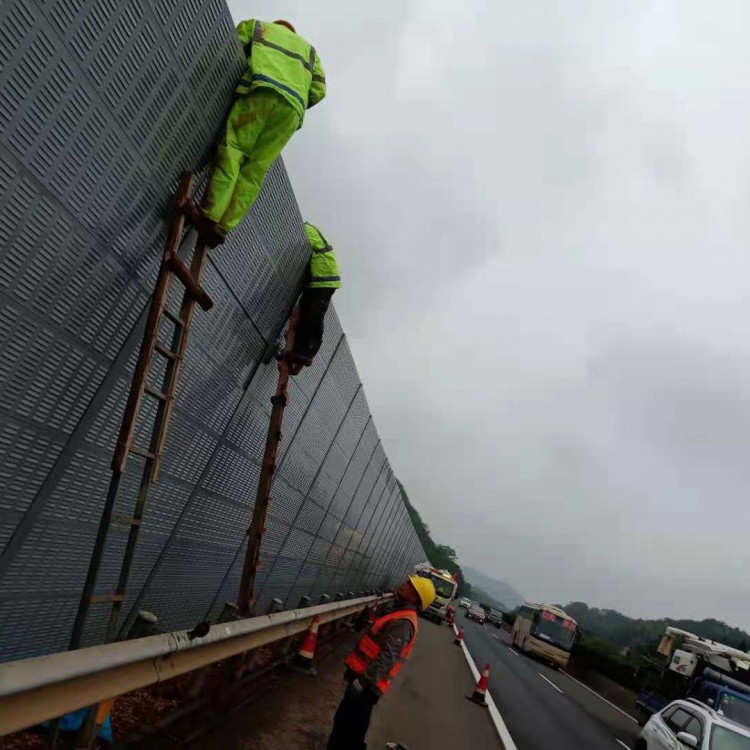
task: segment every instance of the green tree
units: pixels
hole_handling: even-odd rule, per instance
[[[673,626],[712,640],[746,651],[750,634],[713,618],[699,620],[663,618],[657,619],[640,619],[632,618],[615,610],[590,607],[584,602],[571,602],[564,607],[565,611],[578,622],[579,628],[593,637],[609,644],[618,651],[626,649],[636,658],[652,651],[658,643],[667,626]]]
[[[436,568],[448,570],[452,574],[458,573],[458,583],[457,596],[471,596],[471,586],[464,577],[457,559],[457,553],[452,547],[442,544],[438,544],[433,540],[428,526],[411,503],[403,484],[399,481],[398,483],[410,518],[413,524],[418,537],[432,566]]]

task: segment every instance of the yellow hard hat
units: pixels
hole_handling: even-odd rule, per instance
[[[419,595],[421,600],[422,609],[426,609],[434,600],[436,596],[436,591],[433,583],[430,579],[420,576],[412,575],[408,577],[412,585]]]

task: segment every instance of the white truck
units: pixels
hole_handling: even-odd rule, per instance
[[[415,574],[432,580],[436,591],[435,601],[421,614],[439,624],[445,621],[449,606],[456,594],[458,584],[447,570],[439,570],[434,568],[428,563],[423,563],[415,566]]]

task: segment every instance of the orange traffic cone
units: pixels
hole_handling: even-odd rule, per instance
[[[489,675],[490,665],[486,664],[472,695],[467,698],[481,706],[487,707],[486,694],[489,682]]]
[[[460,646],[462,644],[463,636],[463,628],[461,627],[458,631],[453,643],[456,645]]]
[[[315,676],[316,672],[312,665],[317,642],[320,615],[315,615],[306,633],[298,650],[292,659],[288,662],[288,666],[296,671],[300,671],[311,676]]]

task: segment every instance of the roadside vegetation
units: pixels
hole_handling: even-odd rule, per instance
[[[738,628],[730,626],[723,622],[712,618],[700,620],[663,618],[659,619],[634,619],[615,610],[592,607],[583,602],[571,602],[564,607],[565,611],[576,620],[581,630],[608,643],[615,649],[638,657],[651,650],[657,645],[666,627],[670,625],[745,651],[750,647],[750,634]]]
[[[654,652],[667,626],[673,626],[742,650],[747,651],[750,644],[750,634],[712,618],[702,620],[662,618],[658,619],[631,618],[615,610],[590,607],[584,602],[572,602],[564,607],[565,611],[577,621],[581,635],[573,650],[574,657],[623,686],[638,690],[639,684],[636,673],[644,655]]]

